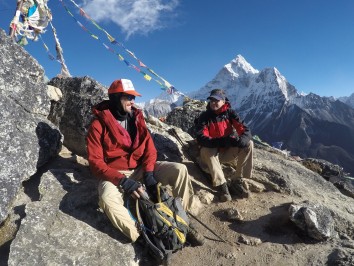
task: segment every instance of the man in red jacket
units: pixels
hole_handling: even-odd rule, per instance
[[[163,185],[171,185],[173,196],[181,196],[183,206],[186,210],[190,209],[193,197],[193,190],[186,166],[178,163],[157,161],[157,152],[141,111],[134,107],[135,96],[142,96],[135,90],[131,80],[121,79],[113,82],[108,91],[109,99],[94,106],[93,111],[96,118],[92,123],[88,131],[87,140],[88,160],[92,174],[100,179],[99,186],[99,205],[104,211],[114,226],[134,242],[138,239],[139,233],[135,224],[128,211],[124,206],[122,191],[138,199],[144,193],[144,189],[139,180],[144,182],[147,190],[152,197],[156,197],[156,186],[159,181]],[[203,244],[204,238],[192,229],[187,236],[195,245]]]
[[[221,201],[231,201],[231,194],[240,197],[248,197],[249,193],[242,183],[241,178],[251,178],[253,166],[253,145],[251,132],[236,113],[231,107],[229,102],[222,89],[213,89],[208,98],[209,102],[207,106],[207,110],[201,113],[199,117],[196,130],[197,140],[201,148],[200,153],[202,164],[204,164],[212,178],[212,185],[218,188]],[[228,186],[222,168],[221,163],[231,163],[235,168],[236,172]]]

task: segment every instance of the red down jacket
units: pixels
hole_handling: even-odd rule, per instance
[[[198,120],[196,127],[196,135],[198,143],[202,146],[212,148],[224,148],[223,139],[231,135],[235,129],[239,138],[244,140],[245,142],[249,142],[252,138],[251,132],[247,126],[243,122],[233,109],[230,108],[230,105],[227,101],[219,110],[215,111],[211,110],[208,103],[207,110],[201,113]]]
[[[153,171],[157,157],[157,152],[150,134],[147,128],[142,112],[138,109],[132,107],[133,115],[137,129],[137,133],[133,144],[128,133],[118,122],[109,110],[108,105],[109,101],[104,101],[93,107],[93,114],[97,117],[90,125],[86,139],[87,143],[88,159],[91,171],[96,177],[105,180],[110,181],[117,186],[121,179],[125,176],[116,170],[124,170],[133,169],[141,165],[144,171]]]

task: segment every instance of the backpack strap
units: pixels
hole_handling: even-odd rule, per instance
[[[146,231],[146,227],[145,227],[143,222],[141,216],[139,209],[139,201],[142,199],[137,199],[136,202],[136,209],[138,224],[138,228],[147,244],[149,245],[153,253],[161,259],[165,258],[164,257],[164,255],[162,251],[156,247],[156,246],[149,238]]]

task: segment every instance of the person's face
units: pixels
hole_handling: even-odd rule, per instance
[[[128,113],[131,113],[131,107],[134,105],[135,97],[134,95],[127,94],[123,94],[120,99],[123,110]]]
[[[210,106],[211,110],[216,111],[219,109],[225,104],[225,100],[218,100],[214,98],[210,98]]]

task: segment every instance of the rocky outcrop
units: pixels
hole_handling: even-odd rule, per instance
[[[11,205],[20,189],[23,181],[28,179],[36,173],[37,169],[54,157],[59,153],[61,146],[61,135],[58,129],[46,118],[49,113],[50,103],[47,93],[47,88],[43,81],[44,79],[44,72],[42,68],[23,48],[16,44],[0,28],[0,108],[1,112],[0,119],[0,148],[1,152],[0,159],[0,223],[7,217],[8,213],[12,206]]]
[[[302,164],[309,169],[319,174],[332,183],[345,195],[354,198],[354,183],[353,178],[348,176],[343,170],[343,168],[338,165],[333,164],[324,160],[311,158],[306,159],[302,160]]]
[[[38,189],[40,194],[40,200],[28,203],[25,208],[26,217],[22,220],[20,229],[12,243],[8,262],[8,266],[23,265],[121,265],[138,265],[135,261],[135,252],[132,245],[126,245],[127,240],[112,227],[105,215],[98,210],[97,199],[97,181],[86,171],[79,172],[74,169],[51,169],[42,175]]]
[[[205,111],[206,107],[206,102],[195,100],[186,97],[183,106],[174,108],[167,116],[166,120],[166,124],[173,125],[180,128],[184,131],[188,133],[193,137],[195,137],[195,121],[199,116],[201,112]]]
[[[58,78],[52,78],[48,84],[61,90],[62,97],[56,101],[52,101],[50,112],[48,118],[56,125],[57,125],[64,136],[64,145],[73,152],[81,156],[86,156],[87,152],[86,150],[85,137],[89,126],[93,117],[91,110],[92,106],[103,100],[107,95],[107,89],[96,81],[89,77],[76,77]]]

